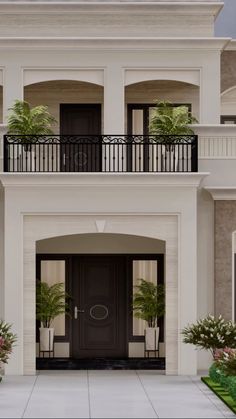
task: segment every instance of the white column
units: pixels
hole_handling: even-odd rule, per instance
[[[105,70],[104,79],[104,134],[125,134],[124,119],[125,110],[124,95],[124,73],[122,68],[115,64],[110,66]]]
[[[5,206],[4,251],[4,298],[5,302],[4,307],[4,320],[12,324],[12,331],[17,334],[17,341],[9,360],[8,364],[5,368],[5,373],[8,375],[19,375],[23,374],[23,292],[23,252],[22,245],[23,241],[22,237],[23,231],[23,218],[17,209],[14,204],[14,194],[16,194],[16,190],[8,191],[5,188]]]
[[[23,72],[20,66],[12,65],[9,64],[5,69],[4,73],[3,88],[3,120],[5,124],[7,121],[8,109],[12,107],[13,104],[16,99],[23,100],[24,95],[23,76]]]
[[[209,52],[208,58],[201,70],[200,91],[200,124],[219,124],[220,122],[221,107],[220,84],[220,52],[212,53]]]
[[[197,351],[193,345],[183,343],[183,336],[181,332],[188,324],[195,323],[197,319],[197,203],[196,188],[192,192],[191,203],[189,202],[181,215],[181,218],[179,228],[180,236],[179,247],[179,261],[180,263],[178,289],[178,324],[179,336],[178,359],[178,375],[196,375],[197,371]]]

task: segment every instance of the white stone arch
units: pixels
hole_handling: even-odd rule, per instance
[[[131,215],[107,215],[102,218],[105,222],[104,233],[125,234],[162,240],[166,242],[165,264],[166,308],[165,331],[166,353],[166,374],[179,374],[181,366],[179,360],[179,346],[181,343],[178,324],[179,320],[178,293],[178,282],[179,278],[178,269],[178,215]],[[79,234],[94,233],[99,234],[97,226],[97,221],[102,220],[95,215],[48,215],[28,215],[24,216],[23,225],[24,236],[23,267],[24,275],[23,279],[24,285],[23,301],[24,311],[23,354],[23,366],[24,374],[35,374],[35,276],[36,242],[43,239],[71,234]]]
[[[59,79],[39,81],[24,86],[24,99],[32,105],[30,106],[44,105],[48,106],[48,110],[54,117],[57,122],[54,126],[54,131],[56,135],[60,130],[60,122],[61,118],[60,109],[60,105],[67,104],[99,104],[101,107],[101,124],[103,129],[103,118],[104,96],[104,87],[100,84],[95,84],[92,79],[90,81],[76,80],[72,77],[69,79],[62,79],[58,78]]]
[[[150,80],[140,81],[130,84],[125,87],[125,98],[126,104],[136,104],[140,103],[144,104],[146,103],[155,105],[157,101],[165,101],[177,104],[187,104],[191,105],[192,114],[198,121],[200,118],[200,89],[198,85],[184,81],[165,79],[154,79],[156,80],[150,78]]]
[[[96,84],[102,86],[104,85],[104,73],[103,69],[92,69],[86,68],[88,69],[25,69],[23,73],[23,78],[24,86],[26,86],[40,82],[51,81],[67,80],[76,81],[86,82]]]
[[[125,72],[125,86],[127,86],[136,83],[147,81],[162,80],[166,80],[177,81],[195,85],[200,87],[200,70],[172,69],[127,69]]]

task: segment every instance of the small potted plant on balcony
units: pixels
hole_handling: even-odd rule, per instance
[[[40,351],[53,351],[54,343],[54,328],[52,327],[52,323],[55,318],[60,315],[63,314],[69,315],[69,306],[68,301],[70,297],[64,290],[64,283],[57,283],[50,286],[45,282],[38,282],[36,288],[36,318],[40,321],[41,325],[40,330]]]
[[[190,115],[189,112],[188,107],[184,105],[175,106],[171,103],[166,101],[161,101],[156,103],[151,116],[149,126],[149,133],[154,136],[153,141],[163,144],[162,151],[162,165],[164,170],[175,171],[177,170],[179,154],[179,147],[176,146],[180,138],[189,135],[195,134],[189,125],[197,122],[196,118]],[[158,139],[154,137],[158,135]]]
[[[2,366],[3,364],[7,364],[8,362],[9,357],[12,351],[13,346],[17,339],[16,335],[11,332],[11,324],[7,323],[2,320],[0,320],[0,383],[2,380],[1,372],[2,370]]]
[[[22,159],[26,161],[26,166],[28,165],[30,171],[34,170],[34,160],[35,162],[34,151],[32,146],[36,141],[36,137],[39,135],[53,135],[52,125],[57,122],[55,118],[49,113],[47,106],[40,105],[35,107],[31,107],[29,103],[25,101],[16,100],[13,105],[9,110],[10,111],[7,122],[8,128],[7,134],[15,136],[14,142],[18,142],[23,145],[23,151],[26,153],[31,152],[30,158],[28,155],[25,159]],[[28,172],[28,167],[23,168]]]
[[[147,351],[156,351],[158,348],[159,338],[159,334],[158,319],[164,315],[165,311],[165,290],[164,285],[160,284],[155,285],[151,282],[147,281],[143,279],[139,279],[140,284],[136,286],[137,290],[133,297],[133,309],[135,317],[146,321],[147,325],[145,329],[145,347]]]

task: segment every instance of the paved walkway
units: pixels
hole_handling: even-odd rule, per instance
[[[154,371],[43,371],[36,377],[29,376],[21,377],[5,377],[0,386],[0,418],[159,418],[231,418],[236,416],[201,382],[199,377],[183,377],[159,375]]]

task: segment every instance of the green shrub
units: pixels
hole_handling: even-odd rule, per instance
[[[230,379],[233,377],[225,375],[224,372],[223,373],[220,369],[219,380],[219,384],[226,390],[228,390],[230,385]]]
[[[216,318],[214,316],[208,315],[207,317],[199,320],[194,324],[188,326],[183,329],[182,333],[184,337],[183,342],[187,343],[192,344],[199,348],[209,350],[214,357],[216,351],[221,348],[223,349],[227,347],[230,348],[236,348],[236,325],[231,321],[225,321],[220,314],[220,316]]]
[[[234,377],[228,377],[228,391],[233,400],[236,401],[236,376],[232,376]]]
[[[220,378],[222,374],[222,373],[219,367],[216,362],[214,362],[209,369],[209,375],[210,379],[216,383],[220,384]]]

